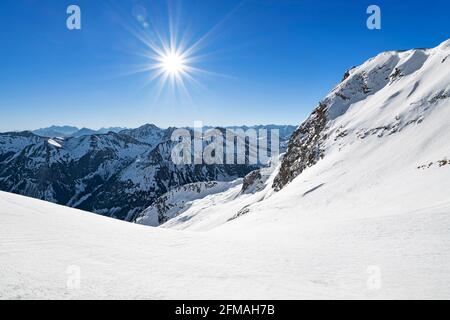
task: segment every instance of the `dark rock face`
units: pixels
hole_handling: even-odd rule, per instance
[[[287,152],[284,157],[278,174],[273,183],[273,188],[277,191],[281,190],[284,186],[288,184],[304,170],[313,165],[323,156],[323,152],[321,143],[326,139],[326,135],[324,132],[327,122],[327,118],[326,113],[327,105],[321,103],[312,114],[294,133],[289,143]]]
[[[245,176],[244,181],[243,179],[242,193],[246,193],[247,190],[256,183],[262,178],[260,170],[256,170],[252,172]]]
[[[342,82],[346,80],[350,77],[351,73],[350,74],[351,70],[352,70],[356,68],[354,65],[353,67],[346,71],[341,81]]]

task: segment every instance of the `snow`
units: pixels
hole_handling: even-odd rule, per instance
[[[332,92],[348,94],[350,100],[343,100],[331,94],[327,97],[332,106],[324,157],[277,193],[270,186],[278,171],[274,171],[261,191],[245,194],[239,184],[225,191],[190,201],[188,209],[159,228],[127,223],[40,201],[0,192],[0,298],[87,299],[316,299],[450,299],[450,167],[447,160],[450,156],[450,59],[444,59],[450,54],[448,42],[434,49],[384,53],[351,71],[350,77]],[[68,287],[69,271],[75,266],[81,273],[79,289]],[[371,93],[363,94],[359,90],[364,81],[369,81]],[[392,77],[396,68],[401,68],[401,76]],[[362,72],[370,76],[362,80]]]
[[[62,148],[62,145],[56,141],[52,139],[49,139],[48,142],[49,144],[57,148]]]
[[[146,227],[119,221],[11,194],[0,193],[0,299],[45,299],[134,299],[209,299],[370,298],[448,298],[450,294],[450,280],[448,275],[449,249],[450,204],[392,215],[346,219],[308,219],[303,221],[292,212],[285,211],[290,219],[280,219],[280,211],[268,220],[254,224],[243,223],[240,228],[207,233],[193,233]],[[371,265],[381,269],[381,289],[372,291],[367,285]],[[81,271],[80,287],[73,288],[66,286],[71,274],[66,273],[75,266]]]
[[[4,153],[13,152],[15,153],[36,142],[41,140],[38,136],[30,138],[31,134],[30,135],[24,134],[18,135],[14,133],[6,133],[0,135],[0,146]]]
[[[278,164],[278,160],[273,160],[272,165],[269,167],[260,169],[263,183],[263,187],[261,191],[257,192],[251,192],[252,186],[244,193],[242,183],[236,184],[240,181],[234,181],[226,191],[217,193],[212,193],[200,199],[195,199],[184,206],[177,213],[174,218],[163,224],[161,227],[179,230],[202,231],[207,231],[220,226],[236,218],[246,211],[246,207],[263,200],[271,192],[271,188]],[[150,225],[146,221],[142,221],[143,224]],[[271,175],[266,179],[265,174]]]
[[[160,225],[159,217],[164,215],[164,219],[171,219],[179,215],[188,209],[194,200],[209,198],[209,196],[223,192],[237,185],[241,186],[242,179],[231,182],[221,182],[217,181],[209,182],[199,182],[175,188],[158,198],[152,205],[139,215],[135,222],[145,225],[156,227]]]
[[[197,201],[192,201],[187,208],[180,210],[180,214],[173,219],[162,225],[163,228],[169,228],[181,230],[188,229],[192,231],[199,231],[210,230],[227,222],[234,214],[240,210],[245,203],[246,198],[253,199],[248,202],[253,203],[254,201],[252,196],[240,197],[238,201],[232,201],[238,197],[242,189],[242,185],[237,185],[224,192],[206,197]]]

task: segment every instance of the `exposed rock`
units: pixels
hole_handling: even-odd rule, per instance
[[[261,174],[261,170],[256,170],[246,175],[243,181],[242,191],[240,192],[245,193],[252,187],[253,187],[260,182],[262,177]],[[258,188],[258,186],[255,187]]]
[[[308,167],[314,165],[323,155],[322,145],[321,144],[326,137],[324,133],[327,121],[326,111],[328,106],[324,104],[320,104],[312,114],[294,133],[288,145],[288,150],[283,159],[281,167],[279,172],[273,183],[273,188],[277,191],[281,190],[284,186],[290,182]]]

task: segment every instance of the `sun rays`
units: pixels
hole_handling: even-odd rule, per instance
[[[220,21],[204,34],[195,39],[190,24],[186,29],[186,25],[180,24],[181,10],[169,2],[167,19],[161,18],[160,9],[140,7],[133,12],[134,22],[130,23],[129,19],[122,17],[122,23],[128,32],[132,34],[140,45],[140,50],[134,50],[130,53],[139,57],[140,63],[134,67],[130,66],[122,75],[129,76],[136,74],[144,74],[145,82],[141,89],[147,88],[151,90],[151,94],[157,103],[163,92],[170,98],[180,97],[185,101],[191,101],[191,92],[194,88],[208,91],[201,81],[208,77],[230,77],[204,68],[204,64],[211,55],[207,50],[212,36],[217,33],[219,28],[232,16],[234,12],[240,8],[241,4],[236,7]],[[148,17],[147,12],[153,13],[157,17]],[[213,53],[217,55],[217,50]]]

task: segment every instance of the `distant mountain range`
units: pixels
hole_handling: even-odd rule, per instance
[[[52,126],[31,131],[33,133],[39,136],[43,137],[56,138],[79,137],[86,135],[97,134],[105,134],[111,132],[118,133],[122,131],[125,133],[133,132],[134,129],[131,129],[123,127],[113,127],[103,128],[96,130],[84,127],[80,129],[79,127],[64,125],[66,126]],[[237,126],[226,126],[221,128],[232,130],[241,129],[245,130],[252,129],[258,130],[263,129],[269,130],[274,129],[278,129],[281,137],[290,136],[297,126],[289,125],[281,125],[269,124],[271,125]],[[148,124],[141,127],[148,130],[159,129],[158,127],[152,124]],[[202,130],[214,129],[214,126],[204,126]]]
[[[43,128],[32,131],[35,134],[44,137],[48,137],[53,138],[58,137],[62,138],[71,137],[80,137],[84,135],[97,134],[105,134],[109,132],[113,132],[117,133],[127,128],[118,127],[102,128],[98,130],[95,130],[87,128],[82,128],[80,129],[76,127],[72,126],[52,126],[47,128]]]
[[[260,166],[251,164],[235,164],[209,165],[205,164],[175,165],[171,158],[171,152],[175,143],[170,139],[175,128],[161,129],[154,125],[148,124],[135,129],[110,128],[97,130],[83,129],[67,126],[55,126],[35,131],[0,133],[0,190],[15,193],[93,212],[107,216],[130,221],[138,214],[151,205],[155,199],[176,187],[197,182],[220,181],[230,181],[243,177]],[[281,149],[283,151],[296,126],[269,126],[268,129],[279,128]]]

